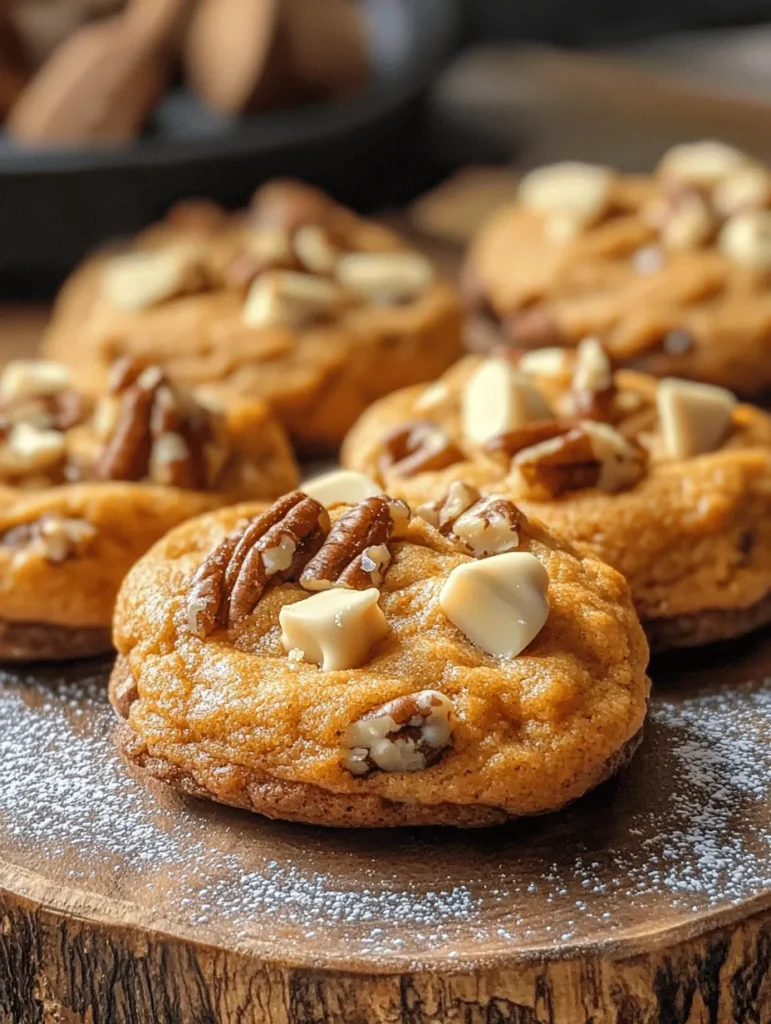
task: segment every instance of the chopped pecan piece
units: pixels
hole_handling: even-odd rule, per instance
[[[611,360],[597,339],[593,338],[585,338],[578,346],[569,399],[570,413],[578,419],[589,419],[613,423],[617,414],[616,403],[617,393]]]
[[[361,776],[378,769],[389,772],[406,772],[423,770],[437,763],[452,742],[453,703],[445,694],[432,690],[424,690],[399,697],[371,710],[346,730],[343,766],[354,775]]]
[[[187,594],[188,629],[202,640],[217,628],[235,628],[253,612],[266,588],[273,583],[297,580],[303,568],[319,549],[329,529],[329,515],[320,503],[296,490],[280,499],[269,509],[243,524],[225,538],[201,564],[191,580]]]
[[[377,495],[364,500],[347,512],[333,525],[325,542],[313,559],[306,566],[298,582],[307,590],[318,591],[338,587],[361,590],[381,585],[392,556],[388,544],[394,534],[399,534],[410,518],[410,510],[404,502],[391,499],[384,495]]]
[[[47,513],[31,523],[23,523],[5,532],[0,539],[0,545],[25,554],[40,554],[50,562],[56,564],[63,562],[80,554],[89,541],[96,535],[96,530],[92,524],[81,518],[63,517],[59,515]]]
[[[144,368],[134,360],[123,360],[115,367],[111,382],[111,393],[117,397],[114,414],[107,426],[104,446],[95,468],[95,474],[100,479],[137,481],[147,478],[156,483],[190,489],[204,489],[215,486],[227,456],[221,420],[216,413],[197,404],[192,397],[173,387],[159,367],[151,366]]]
[[[16,360],[8,364],[0,377],[0,422],[9,425],[24,422],[40,430],[52,430],[65,431],[84,420],[86,408],[82,395],[71,387],[69,373],[66,367],[54,362],[27,360]]]
[[[484,445],[484,451],[494,458],[501,456],[508,460],[519,452],[534,445],[547,441],[564,434],[568,428],[565,423],[554,419],[529,422],[514,430],[490,438]]]
[[[563,333],[553,316],[542,307],[534,306],[509,315],[503,320],[502,331],[509,345],[516,350],[530,350],[564,345],[565,339]]]
[[[439,530],[442,534],[460,542],[466,550],[478,558],[499,554],[513,550],[519,546],[519,528],[525,523],[525,517],[515,504],[502,495],[493,495],[483,498],[477,489],[461,482],[454,482],[443,500],[418,507],[417,514]]]
[[[646,454],[640,445],[624,437],[613,428],[605,424],[586,421],[572,427],[568,425],[562,435],[525,449],[513,457],[512,468],[534,497],[549,499],[570,491],[596,487],[611,493],[633,485],[645,472]]]
[[[415,421],[409,422],[390,431],[383,437],[381,443],[384,450],[380,460],[380,471],[392,470],[400,477],[410,477],[420,472],[443,469],[464,459],[463,453],[440,427],[428,421]]]

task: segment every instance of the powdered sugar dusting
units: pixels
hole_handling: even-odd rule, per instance
[[[673,923],[771,891],[771,677],[726,688],[686,689],[654,698],[646,741],[634,764],[621,778],[561,814],[477,833],[425,830],[347,833],[282,824],[206,804],[182,803],[159,787],[148,790],[119,759],[108,738],[114,719],[105,697],[105,665],[91,663],[63,680],[53,672],[0,675],[0,860],[42,875],[57,884],[130,902],[146,921],[157,919],[158,907],[184,935],[304,960],[310,944],[326,963],[358,958],[418,965],[435,956],[461,961],[460,948],[491,959],[517,946],[535,949],[616,937],[652,916]]]

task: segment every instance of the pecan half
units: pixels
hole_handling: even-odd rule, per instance
[[[437,763],[452,742],[453,702],[445,695],[435,690],[424,690],[399,697],[371,710],[346,730],[343,766],[354,775],[361,776],[378,769],[389,772],[406,772],[423,770]]]
[[[253,612],[266,589],[271,584],[297,579],[305,565],[319,549],[329,529],[328,514],[321,504],[298,490],[281,498],[269,509],[243,524],[225,538],[201,564],[190,581],[187,593],[187,619],[189,631],[202,640],[217,628],[235,628]]]
[[[313,591],[325,590],[334,587],[362,590],[380,586],[392,557],[388,544],[395,532],[399,533],[410,519],[410,510],[404,502],[391,499],[384,495],[377,495],[364,500],[347,512],[333,525],[325,542],[313,559],[306,566],[299,581],[304,588]]]
[[[224,448],[223,428],[219,416],[197,404],[191,396],[172,386],[161,369],[154,366],[145,367],[133,360],[124,360],[115,366],[111,381],[111,392],[117,399],[114,421],[109,424],[103,449],[95,467],[95,476],[100,479],[136,481],[146,479],[159,484],[189,489],[204,489],[215,486],[225,458],[212,458],[214,448]]]
[[[460,449],[440,427],[428,421],[417,420],[409,422],[389,431],[382,439],[383,453],[380,459],[380,471],[393,470],[399,477],[410,477],[420,472],[442,469],[463,460],[464,456]]]
[[[417,514],[436,528],[444,535],[459,542],[465,549],[476,557],[481,558],[514,550],[519,546],[519,529],[527,520],[515,504],[502,495],[493,495],[483,498],[478,490],[462,482],[454,482],[443,499],[418,507]]]

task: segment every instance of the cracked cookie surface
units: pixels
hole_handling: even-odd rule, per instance
[[[396,503],[386,566],[364,592],[340,584],[334,570],[323,573],[330,589],[309,592],[300,565],[262,591],[250,615],[230,626],[216,624],[204,636],[190,617],[191,580],[208,576],[201,566],[224,550],[221,566],[231,565],[236,545],[227,538],[245,536],[251,521],[254,550],[277,550],[263,504],[219,510],[176,528],[129,572],[117,604],[114,638],[119,654],[111,685],[112,700],[122,720],[116,739],[127,757],[151,774],[191,794],[285,818],[341,826],[428,824],[483,825],[560,808],[608,777],[630,757],[639,741],[648,695],[646,643],[621,575],[593,558],[580,556],[536,522],[519,522],[515,557],[535,565],[548,579],[548,617],[534,639],[516,656],[489,655],[446,616],[443,590],[454,570],[493,564],[493,559],[477,560],[417,517],[406,524]],[[287,613],[327,603],[367,602],[375,594],[380,622],[365,659],[352,668],[320,668],[291,645],[306,642],[305,633],[287,633]],[[340,504],[329,509],[330,532],[362,538],[361,512]],[[378,500],[369,499],[368,529],[379,520]],[[381,747],[389,736],[400,741],[395,748]],[[377,730],[387,714],[391,732]],[[325,625],[310,618],[320,637]],[[325,633],[323,643],[338,644]]]

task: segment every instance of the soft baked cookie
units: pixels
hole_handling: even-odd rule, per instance
[[[556,345],[575,346],[584,336],[597,336],[616,363],[662,376],[672,375],[723,385],[748,398],[761,396],[771,385],[771,173],[742,152],[714,141],[678,145],[664,155],[653,177],[622,175],[604,167],[572,163],[557,164],[532,171],[522,179],[517,202],[494,213],[471,246],[464,273],[466,296],[472,310],[471,345],[484,351],[501,342],[522,350]]]
[[[171,385],[158,367],[144,368],[125,360],[115,367],[110,393],[94,401],[72,388],[67,368],[55,363],[22,361],[9,364],[0,376],[0,660],[32,660],[74,657],[109,650],[111,616],[119,585],[130,566],[162,535],[182,521],[217,506],[251,498],[272,498],[296,483],[296,469],[286,435],[262,403],[231,402],[225,410],[214,407]]]
[[[732,394],[720,388],[670,378],[660,381],[632,371],[613,371],[598,341],[589,338],[574,352],[551,348],[526,354],[518,360],[469,356],[432,386],[408,388],[376,403],[352,430],[343,447],[343,464],[370,476],[375,484],[414,503],[443,501],[453,483],[461,481],[482,492],[501,491],[558,532],[620,570],[629,580],[636,605],[653,648],[696,644],[741,634],[771,619],[771,417],[752,406],[738,405]],[[474,496],[455,489],[455,499],[442,515],[444,524]]]
[[[479,537],[468,547],[411,515],[408,505],[380,493],[349,505],[335,501],[348,487],[339,479],[314,485],[331,507],[297,491],[270,506],[245,505],[208,514],[173,531],[140,560],[125,580],[116,609],[114,639],[120,653],[111,680],[111,699],[122,720],[116,738],[126,757],[153,775],[188,793],[277,817],[335,826],[446,824],[473,827],[560,808],[604,780],[628,760],[639,742],[648,694],[647,647],[622,576],[592,557],[581,556],[501,497],[479,510]],[[487,556],[488,516],[492,516],[495,555]]]
[[[259,189],[248,211],[230,216],[209,203],[187,203],[173,209],[166,220],[143,233],[127,250],[96,255],[77,271],[61,292],[43,347],[47,356],[69,365],[79,386],[97,392],[104,387],[111,361],[123,354],[162,365],[181,385],[212,385],[236,395],[265,400],[288,429],[296,443],[306,451],[336,448],[351,424],[371,401],[402,386],[433,379],[461,354],[461,306],[453,286],[439,278],[430,262],[387,228],[358,217],[315,190],[292,182],[275,182]]]

